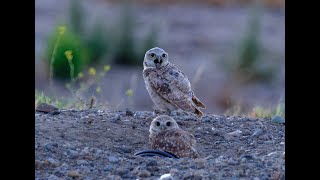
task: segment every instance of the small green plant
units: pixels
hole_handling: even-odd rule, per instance
[[[44,93],[42,92],[40,92],[36,90],[35,93],[35,106],[36,108],[39,104],[44,103],[50,104],[58,107],[59,108],[64,108],[68,105],[66,103],[60,100],[52,98],[48,96],[44,95]]]
[[[252,110],[249,114],[250,117],[261,118],[270,118],[274,116],[279,116],[285,118],[285,107],[284,103],[280,103],[274,108],[264,108],[260,106],[257,106],[252,109]]]
[[[246,82],[256,82],[258,81],[269,82],[273,77],[274,68],[271,66],[267,66],[262,57],[264,52],[260,39],[261,25],[261,20],[260,7],[258,3],[257,5],[253,7],[252,12],[249,18],[248,23],[247,29],[243,37],[240,41],[234,56],[229,59],[232,61],[228,61],[228,59],[224,59],[221,63],[224,68],[227,68],[228,72],[231,72],[231,77],[237,79],[237,81]]]
[[[88,67],[87,73],[83,73],[83,72],[78,73],[77,77],[72,80],[71,83],[66,83],[66,87],[71,93],[75,100],[72,104],[74,105],[72,106],[81,109],[89,109],[96,105],[97,100],[96,96],[101,94],[102,89],[101,78],[105,78],[104,77],[109,70],[110,72],[111,66],[109,65],[104,65],[100,72],[98,72],[96,68],[92,67]],[[66,51],[66,55],[68,54]]]
[[[74,74],[78,74],[80,72],[84,69],[88,62],[88,53],[84,46],[84,45],[80,37],[76,34],[69,30],[64,27],[63,33],[61,33],[61,26],[59,26],[58,29],[53,32],[50,37],[48,43],[48,47],[46,53],[46,58],[49,62],[50,66],[50,78],[55,77],[59,79],[65,79],[70,77],[70,67],[69,62],[65,55],[65,51],[72,51],[73,56],[72,61],[74,69]]]

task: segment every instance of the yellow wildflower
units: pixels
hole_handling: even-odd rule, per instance
[[[101,88],[99,87],[97,87],[96,90],[97,93],[100,93],[101,92]]]
[[[78,72],[78,77],[80,80],[83,76],[83,73],[81,72],[79,74]]]
[[[133,96],[133,90],[132,89],[129,89],[126,91],[126,95],[129,97]]]
[[[64,26],[59,26],[58,29],[59,34],[62,35],[63,35],[66,29],[66,27]]]
[[[67,50],[66,52],[65,50],[65,55],[68,60],[68,61],[72,61],[73,57],[72,51],[71,50]]]
[[[91,67],[89,69],[89,75],[91,75],[95,76],[96,75],[96,71],[95,68]]]
[[[104,71],[107,72],[111,69],[110,65],[105,65],[104,67]]]

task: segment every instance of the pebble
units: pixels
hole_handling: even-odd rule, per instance
[[[56,180],[60,179],[56,176],[52,174],[52,176],[51,174],[48,178],[48,180]]]
[[[57,167],[59,164],[60,163],[52,158],[48,158],[45,162],[47,164],[53,167]]]
[[[276,123],[283,124],[285,123],[285,119],[279,116],[273,116],[272,119],[272,121]]]
[[[230,165],[237,165],[240,163],[232,158],[231,157],[228,161],[227,159],[227,163]]]
[[[119,161],[118,158],[117,158],[114,156],[108,156],[108,161],[112,163],[117,163]]]
[[[173,180],[174,179],[172,175],[169,173],[167,174],[160,175],[162,176],[158,179],[161,180]]]
[[[150,176],[151,174],[149,171],[145,170],[141,171],[138,173],[139,178],[140,177],[145,178]]]
[[[44,148],[48,151],[53,151],[55,147],[56,149],[58,146],[58,144],[56,143],[48,143],[44,145]]]
[[[80,155],[87,155],[91,152],[89,152],[89,147],[85,147],[81,152]]]
[[[112,121],[117,121],[121,120],[121,118],[119,114],[117,114],[114,116],[114,120]]]
[[[239,137],[242,132],[243,131],[238,130],[225,134],[224,138],[225,136],[225,139],[230,140],[236,137]]]
[[[88,161],[84,160],[77,160],[77,164],[80,165],[85,165],[89,164]]]
[[[126,116],[134,116],[134,113],[128,109],[126,109]]]
[[[80,175],[80,173],[76,170],[72,170],[68,172],[67,175],[67,176],[75,178],[73,177],[79,177]]]
[[[54,111],[58,111],[56,110],[60,109],[55,106],[45,103],[41,103],[36,107],[36,111],[38,112],[42,112],[47,113]]]
[[[66,155],[67,155],[71,158],[75,158],[79,155],[78,151],[74,150],[68,150],[66,151]]]
[[[253,135],[252,133],[251,137],[258,137],[263,134],[263,131],[262,130],[258,128],[259,129],[255,129]]]

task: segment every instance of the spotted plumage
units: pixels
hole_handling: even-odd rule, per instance
[[[174,119],[166,115],[160,115],[154,119],[151,123],[149,131],[150,132],[149,137],[149,142],[154,150],[155,149],[167,151],[172,153],[179,157],[186,157],[195,158],[200,157],[195,147],[196,143],[195,139],[193,135],[181,129]]]
[[[185,111],[194,113],[200,117],[204,114],[198,108],[205,108],[205,106],[195,95],[191,88],[191,85],[186,75],[171,63],[169,62],[168,55],[163,49],[156,47],[147,51],[145,55],[143,64],[144,68],[143,73],[143,77],[145,82],[146,88],[152,100],[159,110],[169,112],[176,110],[181,109]]]

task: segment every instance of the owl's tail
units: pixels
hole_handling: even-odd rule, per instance
[[[200,107],[205,109],[206,107],[194,94],[192,97],[192,100],[196,106]]]
[[[195,107],[195,112],[194,112],[197,116],[202,117],[203,116],[203,112],[202,112],[196,108]]]

